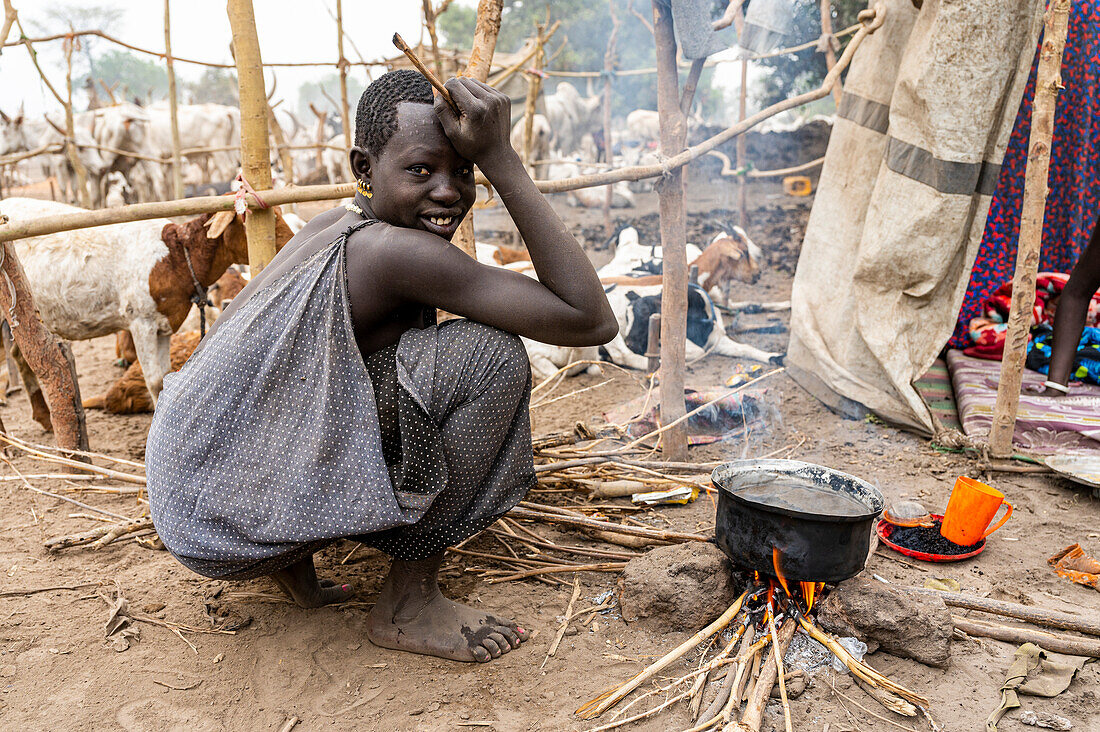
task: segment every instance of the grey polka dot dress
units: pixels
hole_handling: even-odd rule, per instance
[[[353,335],[346,283],[346,241],[351,232],[374,222],[360,223],[280,277],[260,288],[208,338],[179,372],[167,376],[148,435],[146,461],[151,517],[163,543],[185,566],[205,576],[242,579],[278,571],[340,538],[355,538],[404,560],[423,559],[481,530],[515,505],[535,482],[529,424],[530,371],[527,355],[517,336],[461,318],[404,332],[397,344],[363,358]]]

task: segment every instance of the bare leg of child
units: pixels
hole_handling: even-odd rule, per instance
[[[1094,227],[1089,243],[1074,268],[1059,298],[1053,326],[1052,354],[1047,380],[1062,385],[1068,385],[1073,369],[1076,354],[1092,296],[1100,289],[1100,220]],[[1062,392],[1048,387],[1044,392],[1043,396],[1063,396]]]
[[[437,573],[443,557],[443,552],[423,560],[409,561],[394,559],[382,590],[368,619],[368,637],[374,645],[461,661],[487,662],[517,647],[530,636],[512,620],[503,620],[452,601],[442,595],[438,586]]]
[[[328,580],[318,581],[314,564],[313,555],[310,555],[284,569],[269,575],[283,591],[302,608],[314,608],[350,599],[354,592],[351,586],[346,584],[338,585]]]

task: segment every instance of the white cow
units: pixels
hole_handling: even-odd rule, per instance
[[[178,117],[181,148],[228,147],[238,146],[240,141],[240,114],[236,107],[207,103],[194,105],[182,105],[178,107]],[[204,172],[207,182],[224,182],[234,178],[240,163],[239,151],[233,150],[188,155],[188,160],[198,163]],[[172,140],[170,110],[166,104],[158,104],[149,108],[150,121],[150,133],[149,148],[151,154],[161,157],[169,157],[172,153]]]
[[[541,114],[535,114],[532,118],[532,133],[530,161],[547,160],[550,156],[550,146],[552,135],[552,129],[547,118]],[[525,126],[525,119],[520,119],[512,129],[510,139],[513,148],[522,156],[524,144]],[[535,167],[534,175],[535,179],[544,179],[548,168],[548,164],[542,164]]]
[[[628,114],[626,120],[626,130],[625,137],[630,140],[640,142],[644,148],[648,142],[659,142],[660,134],[658,111],[642,109],[637,109]]]
[[[560,82],[555,93],[544,96],[543,103],[546,117],[553,131],[552,147],[564,156],[572,155],[580,149],[585,135],[593,133],[600,126],[600,113],[602,102],[600,95],[583,98],[573,85],[567,82]]]

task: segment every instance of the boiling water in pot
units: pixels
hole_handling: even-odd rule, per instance
[[[731,491],[742,499],[766,506],[791,510],[812,514],[834,516],[855,516],[867,514],[870,508],[853,495],[836,491],[811,479],[795,475],[767,473],[752,476],[750,484],[737,487]]]

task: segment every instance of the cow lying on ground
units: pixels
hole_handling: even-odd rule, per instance
[[[145,382],[154,403],[170,366],[169,337],[186,319],[196,289],[188,267],[188,258],[201,286],[210,287],[231,263],[247,261],[247,247],[243,219],[230,211],[203,215],[180,224],[163,219],[123,223],[17,240],[14,246],[30,283],[42,321],[52,331],[65,340],[84,340],[126,329],[132,333],[137,359],[143,364]],[[83,211],[76,207],[49,201],[13,198],[0,201],[0,212],[15,221]],[[279,247],[292,237],[289,229],[277,213],[276,220],[276,243]],[[43,417],[39,407],[35,418],[49,430],[48,410]],[[38,387],[27,383],[28,397]]]

